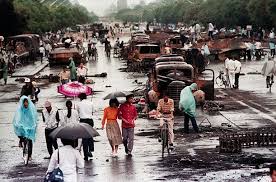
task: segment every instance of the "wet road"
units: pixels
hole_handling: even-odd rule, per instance
[[[105,131],[98,130],[101,136],[96,138],[95,151],[93,161],[86,163],[85,169],[79,171],[79,181],[113,181],[111,178],[121,181],[136,181],[158,179],[158,175],[154,174],[154,168],[149,165],[152,161],[156,161],[160,160],[159,152],[160,148],[155,138],[146,138],[142,136],[136,136],[135,141],[134,158],[126,158],[122,145],[119,150],[119,158],[113,159],[110,155],[111,151],[107,140]],[[12,127],[12,118],[17,104],[16,100],[22,86],[22,84],[10,84],[1,90],[0,99],[1,104],[0,111],[0,152],[1,156],[0,161],[0,175],[1,181],[40,181],[45,173],[49,161],[43,159],[47,155],[46,145],[44,135],[44,126],[40,117],[37,135],[37,140],[34,144],[33,159],[31,163],[28,167],[23,167],[23,161],[21,157],[22,150],[17,147],[18,141],[17,137],[14,135]],[[94,103],[96,111],[94,115],[95,127],[100,129],[101,125],[101,119],[103,112],[103,108],[108,105],[108,101],[101,99],[110,92],[119,91],[130,91],[140,86],[132,83],[136,79],[145,83],[145,74],[127,74],[118,70],[125,65],[116,58],[106,59],[104,52],[104,46],[98,45],[99,57],[98,61],[90,61],[87,65],[89,75],[105,72],[107,73],[107,78],[91,78],[96,84],[90,85],[96,92],[94,96],[89,98]],[[57,107],[61,109],[65,108],[65,97],[57,93],[56,89],[59,84],[50,84],[44,81],[37,83],[41,89],[39,100],[37,104],[38,110],[42,109],[43,104],[46,100],[50,100]],[[148,121],[141,119],[137,122],[136,132],[142,129],[153,129],[157,127],[153,125],[147,126]],[[47,67],[41,73],[41,75],[52,73],[55,74],[60,72],[61,68],[53,67]],[[77,98],[74,102],[78,102]]]
[[[181,117],[177,117],[175,122],[176,136],[176,154],[169,157],[162,161],[161,157],[161,147],[156,138],[156,129],[158,125],[158,121],[150,121],[143,119],[138,119],[136,127],[135,145],[132,158],[125,157],[122,145],[119,151],[119,157],[115,159],[110,156],[110,148],[107,140],[105,131],[98,130],[101,136],[96,138],[94,159],[86,164],[84,169],[79,171],[79,182],[96,181],[157,181],[161,180],[182,181],[225,181],[229,180],[216,174],[221,173],[229,172],[227,167],[241,170],[225,175],[229,178],[241,173],[252,172],[254,167],[252,165],[236,163],[227,158],[223,160],[216,149],[218,142],[218,136],[215,130],[204,132],[199,136],[194,134],[188,136],[182,134],[181,130],[183,122]],[[253,129],[265,127],[275,127],[276,120],[275,107],[276,90],[274,86],[271,94],[267,93],[268,90],[264,88],[265,79],[260,75],[251,75],[247,74],[241,77],[241,86],[239,91],[221,89],[217,89],[216,95],[219,96],[218,100],[225,104],[227,109],[221,112],[223,115],[208,115],[200,111],[197,117],[198,123],[207,117],[211,121],[212,125],[215,129],[222,126],[220,125],[226,122],[225,117],[236,124],[232,126],[233,130],[238,130],[237,126],[243,129]],[[39,123],[37,139],[34,145],[33,159],[31,163],[28,167],[23,167],[23,161],[21,157],[21,149],[17,147],[18,141],[17,137],[14,135],[12,127],[12,118],[17,105],[17,97],[23,84],[18,84],[12,80],[8,86],[1,86],[0,95],[0,174],[1,181],[19,181],[17,182],[26,181],[41,181],[45,173],[49,161],[43,159],[47,154],[46,145],[44,135],[44,128],[41,117]],[[89,75],[107,72],[107,78],[91,78],[96,84],[90,85],[96,92],[93,97],[89,97],[94,103],[96,110],[94,117],[95,127],[100,129],[103,108],[108,105],[108,101],[101,99],[110,92],[123,90],[129,91],[134,89],[139,86],[133,83],[135,79],[145,83],[145,75],[136,73],[128,73],[120,72],[120,68],[124,67],[125,63],[116,58],[106,59],[104,52],[104,47],[98,44],[99,57],[98,61],[91,61],[87,64]],[[55,104],[57,108],[64,109],[66,99],[64,96],[57,94],[56,88],[59,84],[50,84],[46,81],[42,81],[37,84],[41,87],[40,99],[37,106],[40,111],[45,100],[49,100]],[[243,72],[248,73],[254,71],[260,71],[263,62],[251,62],[243,65]],[[52,73],[56,75],[62,68],[54,67],[47,67],[41,73],[41,75]],[[255,153],[259,154],[261,149],[255,149],[253,150],[245,150],[243,154],[250,156]],[[276,156],[274,148],[270,148],[264,157]],[[222,64],[209,65],[217,72],[223,68]],[[213,167],[209,167],[211,160],[217,160]],[[264,175],[267,168],[263,167],[262,172],[258,177]],[[250,181],[255,177],[253,176],[243,181]],[[242,175],[235,180],[242,181]],[[209,156],[219,156],[213,158]],[[74,100],[75,103],[79,101]]]

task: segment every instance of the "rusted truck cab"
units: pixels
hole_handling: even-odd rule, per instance
[[[176,53],[177,49],[184,47],[182,46],[182,42],[180,36],[175,36],[173,37],[168,39],[167,42],[169,46],[172,50],[172,53]]]
[[[176,55],[169,56],[163,56],[156,59],[152,73],[153,82],[156,83],[156,87],[161,96],[163,92],[167,91],[170,98],[172,98],[175,102],[175,107],[177,110],[180,98],[180,94],[182,90],[187,86],[191,85],[193,83],[197,83],[200,89],[204,91],[206,95],[206,100],[214,100],[214,74],[213,70],[206,70],[199,74],[196,73],[193,66],[185,62],[184,57]]]
[[[140,44],[136,45],[135,49],[138,51],[139,55],[139,60],[141,60],[142,66],[145,70],[148,70],[152,68],[154,64],[156,58],[160,57],[161,53],[161,49],[159,45],[154,44],[150,44],[149,43],[145,44]]]

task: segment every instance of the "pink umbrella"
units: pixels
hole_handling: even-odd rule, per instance
[[[86,95],[91,95],[92,93],[92,88],[89,87],[78,82],[72,82],[62,85],[58,86],[58,93],[60,93],[68,97],[77,97],[82,93],[86,93]]]

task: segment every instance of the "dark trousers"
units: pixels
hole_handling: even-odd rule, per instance
[[[198,133],[199,131],[199,129],[196,122],[195,118],[188,115],[189,114],[184,113],[184,131],[185,133],[189,133],[189,120],[191,120],[192,125],[195,132]]]
[[[133,149],[134,139],[134,128],[122,128],[122,129],[123,145],[124,143],[126,153],[130,152],[131,153]]]
[[[85,79],[86,81],[85,77],[81,76],[79,76],[78,81],[79,82],[83,84],[85,84]]]
[[[50,156],[53,154],[53,146],[56,150],[58,147],[57,141],[56,139],[52,139],[50,136],[51,132],[55,130],[56,129],[47,129],[46,127],[45,132],[45,134],[47,149]]]
[[[271,49],[271,55],[274,59],[275,53],[275,49]]]
[[[235,73],[235,84],[234,82],[235,86],[233,87],[238,88],[239,88],[239,81],[240,73]]]
[[[23,138],[25,137],[19,137],[20,141],[20,142],[22,145],[24,147],[28,141],[28,156],[31,157],[32,156],[32,152],[33,146],[32,140],[24,138],[26,139]]]
[[[88,158],[88,154],[91,152],[94,152],[94,142],[93,138],[90,138],[86,139],[82,139],[83,147],[83,151],[85,159],[86,158]],[[80,119],[81,124],[82,123],[86,123],[90,125],[92,128],[94,125],[93,119]]]
[[[251,54],[251,50],[246,50],[247,58],[249,60],[251,60],[252,59]]]

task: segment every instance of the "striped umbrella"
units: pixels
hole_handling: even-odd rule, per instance
[[[77,97],[80,95],[78,94],[85,93],[88,97],[88,95],[92,95],[92,88],[89,87],[78,82],[72,82],[58,86],[58,93],[62,94],[68,97]]]

